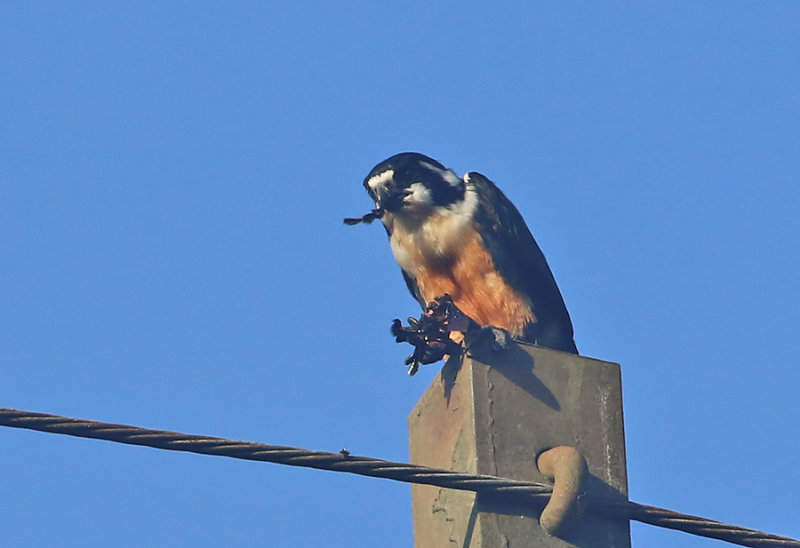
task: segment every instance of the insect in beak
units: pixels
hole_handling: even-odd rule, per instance
[[[358,218],[345,218],[344,221],[345,224],[350,226],[355,225],[360,223],[371,224],[375,219],[379,219],[384,216],[385,211],[383,208],[379,207]]]
[[[362,223],[370,224],[376,219],[381,219],[387,211],[392,211],[397,210],[403,207],[405,198],[414,192],[410,190],[407,189],[383,196],[380,202],[382,205],[372,210],[363,216],[355,218],[345,218],[343,222],[347,225],[354,225]]]

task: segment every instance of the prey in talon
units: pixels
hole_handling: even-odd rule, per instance
[[[379,218],[388,235],[391,248],[409,290],[425,313],[405,327],[396,319],[391,330],[398,342],[408,342],[415,347],[407,361],[410,375],[422,364],[432,363],[453,352],[458,344],[450,338],[459,317],[465,317],[493,337],[497,348],[503,348],[506,334],[523,341],[566,352],[577,354],[572,324],[561,294],[545,258],[518,210],[493,182],[480,173],[470,172],[460,177],[435,160],[422,154],[407,151],[378,163],[365,178],[363,184],[376,207],[363,217],[345,219],[346,224],[370,223]]]
[[[447,355],[459,355],[462,350],[461,344],[450,335],[456,332],[464,334],[477,325],[457,308],[449,295],[445,295],[429,303],[427,307],[419,319],[408,317],[409,326],[403,326],[399,319],[394,320],[391,327],[391,334],[396,337],[396,342],[407,342],[414,346],[414,350],[404,363],[408,366],[408,376],[413,376],[418,370],[420,364],[428,364],[436,362],[442,359]]]

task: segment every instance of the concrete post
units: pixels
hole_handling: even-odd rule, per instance
[[[433,467],[533,481],[547,482],[536,467],[536,455],[554,446],[567,445],[578,449],[586,459],[589,472],[585,478],[585,492],[592,496],[627,497],[627,483],[619,365],[524,344],[514,344],[504,352],[496,353],[481,347],[462,359],[451,358],[409,416],[411,462]],[[630,548],[629,524],[626,520],[614,521],[584,513],[562,539],[550,536],[538,525],[539,508],[522,509],[487,500],[477,500],[473,493],[422,485],[412,485],[415,548],[440,548],[450,546],[465,548],[530,547]]]

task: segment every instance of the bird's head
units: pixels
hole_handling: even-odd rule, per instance
[[[464,199],[465,184],[462,179],[435,160],[422,154],[410,152],[405,152],[393,156],[377,164],[364,179],[364,186],[375,203],[377,211],[408,220],[422,220],[438,209],[451,207]]]

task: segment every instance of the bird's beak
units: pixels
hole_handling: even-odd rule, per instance
[[[401,209],[405,204],[404,199],[413,192],[411,190],[394,188],[390,189],[384,187],[379,190],[377,197],[377,204],[378,208],[389,212],[395,212]]]

